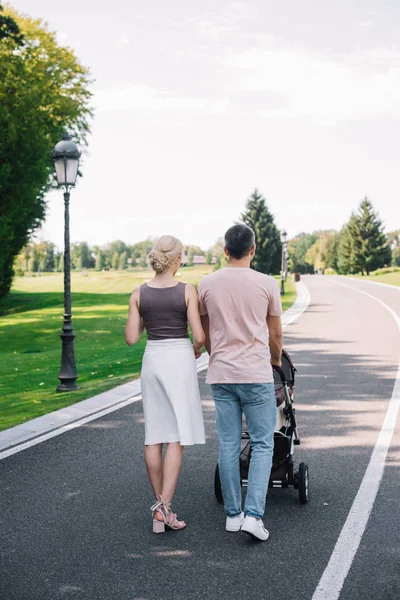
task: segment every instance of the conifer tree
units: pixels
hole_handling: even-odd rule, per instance
[[[366,197],[360,204],[357,212],[352,214],[348,223],[345,227],[342,233],[339,249],[339,262],[340,270],[345,273],[353,273],[360,272],[368,275],[372,271],[391,264],[391,251],[388,240],[383,231],[383,226],[371,202]]]
[[[245,210],[240,219],[247,225],[252,228],[255,233],[256,241],[256,253],[251,265],[254,270],[269,274],[276,274],[280,272],[282,247],[280,239],[280,234],[274,222],[274,217],[269,211],[263,196],[262,196],[256,188],[246,203]]]

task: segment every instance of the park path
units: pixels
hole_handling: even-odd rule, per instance
[[[295,490],[273,490],[269,492],[265,520],[272,536],[266,544],[253,543],[241,534],[229,534],[224,531],[224,514],[213,498],[213,476],[217,453],[214,410],[204,372],[199,375],[208,443],[203,447],[188,448],[175,504],[189,525],[185,531],[153,536],[149,509],[152,499],[142,461],[143,417],[139,402],[0,461],[1,495],[1,553],[0,598],[10,600],[55,600],[67,598],[90,600],[132,600],[257,599],[293,598],[311,600],[327,564],[362,481],[392,395],[400,353],[400,336],[392,316],[380,303],[356,289],[377,297],[400,314],[399,292],[337,277],[304,277],[312,298],[308,310],[285,330],[285,343],[298,369],[296,400],[302,445],[296,449],[295,463],[305,460],[310,466],[311,498],[308,506],[299,506]],[[340,600],[397,600],[400,596],[399,567],[399,539],[400,505],[398,501],[400,465],[400,428],[397,424],[388,456],[382,482],[366,529],[340,595]]]

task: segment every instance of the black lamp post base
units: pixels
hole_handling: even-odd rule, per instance
[[[58,385],[56,389],[57,392],[62,392],[75,391],[80,389],[79,385],[74,381],[76,380],[66,380]]]

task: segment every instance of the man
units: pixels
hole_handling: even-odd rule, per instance
[[[250,265],[256,249],[254,232],[244,224],[236,224],[225,233],[225,252],[229,260],[228,266],[203,278],[199,291],[200,312],[204,331],[206,335],[206,348],[210,356],[207,380],[211,385],[216,408],[216,417],[219,442],[219,467],[226,517],[226,531],[241,531],[264,542],[270,536],[262,521],[272,462],[276,416],[276,404],[271,364],[281,366],[282,339],[281,315],[282,311],[278,282],[270,276],[251,270]],[[242,422],[242,412],[245,414],[252,451],[244,513],[242,507],[239,466]]]

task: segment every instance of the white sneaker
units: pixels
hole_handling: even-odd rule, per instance
[[[240,530],[253,538],[264,541],[268,540],[269,536],[269,532],[265,528],[262,520],[250,516],[246,516],[244,520],[243,524]]]
[[[232,517],[227,516],[226,521],[226,531],[232,532],[236,532],[240,530],[242,525],[244,521],[244,514],[242,511],[239,515]]]

